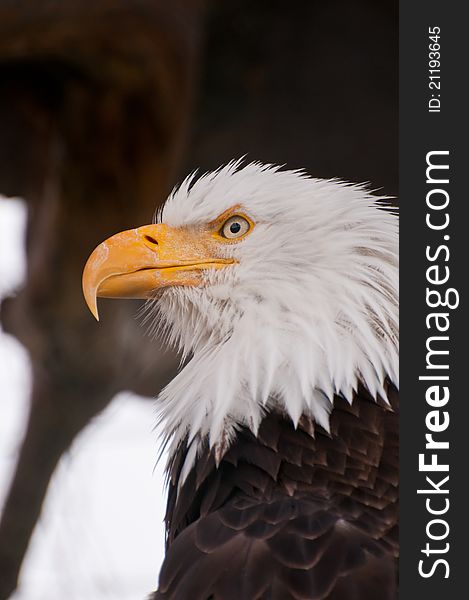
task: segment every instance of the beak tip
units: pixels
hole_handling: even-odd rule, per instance
[[[86,302],[86,304],[89,310],[93,316],[96,320],[98,323],[100,320],[96,300],[93,302]]]
[[[99,314],[97,304],[97,300],[96,296],[93,296],[92,300],[89,302],[87,302],[88,307],[94,318],[95,318],[98,323],[99,321]]]
[[[99,322],[99,316],[97,304],[97,285],[95,281],[93,270],[91,267],[92,262],[89,258],[85,266],[82,278],[82,289],[85,302],[89,310],[97,321]]]
[[[85,301],[87,307],[95,319],[99,322],[99,316],[97,304],[97,300],[95,292],[90,292],[84,284],[83,289]]]

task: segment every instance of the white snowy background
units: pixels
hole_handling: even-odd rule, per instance
[[[41,517],[33,537],[20,577],[20,588],[10,600],[143,600],[156,586],[157,576],[164,552],[164,533],[163,522],[165,498],[163,483],[162,463],[155,466],[155,458],[158,452],[156,434],[152,429],[155,421],[154,405],[151,401],[127,393],[118,395],[103,413],[84,430],[61,461],[51,483]],[[31,375],[27,354],[18,341],[2,332],[0,323],[0,511],[3,504],[26,422]],[[20,286],[25,274],[25,262],[23,244],[26,220],[26,206],[21,200],[0,197],[0,298],[11,293]]]

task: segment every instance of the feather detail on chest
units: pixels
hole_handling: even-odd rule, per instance
[[[239,591],[240,582],[235,588],[243,599],[271,598],[270,593],[278,587],[282,599],[340,597],[327,594],[339,594],[344,585],[351,595],[353,586],[358,585],[363,598],[394,598],[396,591],[395,573],[398,537],[397,521],[398,515],[398,395],[393,387],[387,391],[393,408],[375,401],[361,389],[351,405],[339,398],[335,398],[329,433],[303,418],[296,430],[287,417],[272,413],[265,417],[256,437],[247,429],[240,431],[217,467],[215,453],[206,446],[179,490],[178,479],[184,459],[185,446],[173,458],[170,467],[170,492],[166,519],[171,559],[164,564],[155,600],[183,598],[224,600],[232,596],[226,595],[227,576],[217,572],[217,562],[221,555],[232,563],[235,572],[238,551],[253,553],[237,575],[251,582],[252,590]],[[374,586],[374,577],[364,588],[361,578],[370,573],[384,573],[389,586],[386,591]],[[189,582],[195,570],[202,574],[199,595]],[[316,595],[298,595],[305,584],[317,589]],[[190,596],[186,594],[187,585],[192,591]]]

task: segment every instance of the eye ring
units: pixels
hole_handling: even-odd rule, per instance
[[[251,223],[244,217],[240,215],[233,215],[226,220],[222,226],[220,230],[220,235],[227,239],[237,239],[243,237],[251,228]]]

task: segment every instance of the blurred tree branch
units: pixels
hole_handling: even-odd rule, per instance
[[[18,337],[29,350],[33,371],[33,386],[28,427],[0,526],[0,598],[7,598],[15,587],[19,570],[54,467],[77,433],[123,388],[154,396],[175,368],[174,356],[162,353],[139,329],[133,317],[135,305],[111,306],[111,316],[98,327],[87,312],[81,296],[81,272],[88,254],[98,242],[116,231],[148,222],[172,185],[185,142],[200,43],[202,3],[194,0],[160,1],[89,1],[1,0],[0,11],[0,193],[25,197],[29,211],[27,238],[28,277],[18,297],[3,302],[1,316],[5,329]]]

